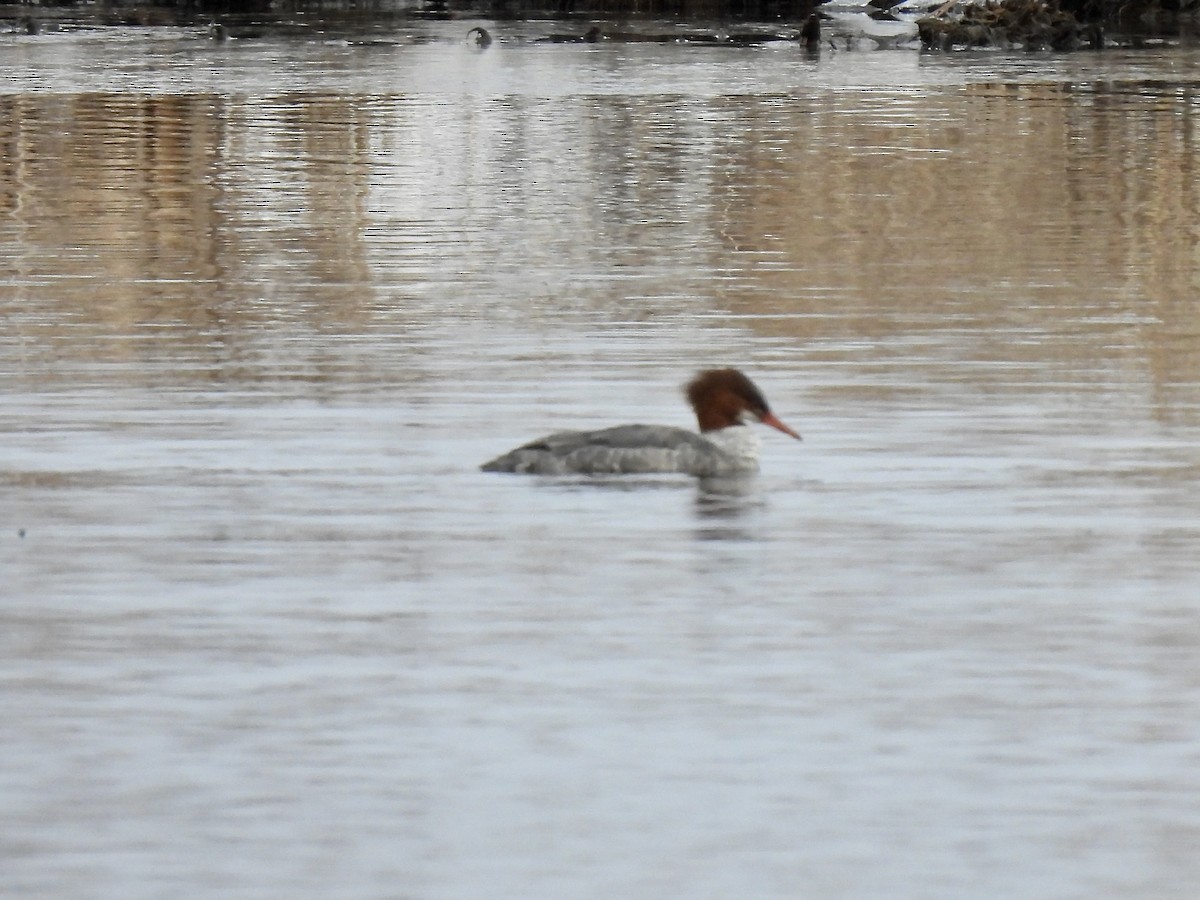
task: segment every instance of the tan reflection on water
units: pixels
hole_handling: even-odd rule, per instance
[[[368,122],[352,103],[315,97],[253,110],[217,96],[153,96],[90,94],[66,97],[0,97],[0,139],[7,149],[0,192],[6,217],[4,262],[9,271],[2,298],[25,312],[36,344],[64,344],[55,352],[117,359],[136,354],[140,328],[165,325],[159,337],[182,346],[205,346],[215,335],[237,342],[238,332],[301,315],[314,327],[361,323],[361,303],[371,300],[371,280],[364,255],[369,179],[364,154]],[[288,290],[289,282],[304,285],[301,296]],[[93,330],[108,340],[86,340]]]
[[[778,254],[787,264],[767,270],[732,301],[746,311],[806,309],[812,318],[775,321],[773,330],[805,338],[881,339],[910,331],[972,328],[977,339],[959,345],[973,358],[1062,361],[1076,369],[1135,362],[1157,385],[1197,383],[1198,239],[1200,232],[1195,135],[1196,90],[1190,87],[1155,96],[1140,86],[1096,85],[977,85],[961,90],[870,98],[850,109],[818,103],[788,109],[767,140],[758,134],[736,138],[742,152],[731,157],[723,188],[728,198],[722,225],[732,248]]]
[[[1196,879],[1196,613],[1197,215],[1192,87],[1140,79],[975,84],[951,57],[917,64],[948,69],[923,87],[816,83],[850,56],[716,55],[671,47],[382,50],[279,42],[259,51],[194,41],[178,55],[203,68],[214,52],[254,90],[0,95],[0,363],[5,374],[0,585],[6,810],[14,824],[0,881],[14,895],[187,896],[219,883],[246,897],[334,894],[793,896],[799,883],[830,896],[917,896],[933,883],[952,895],[1167,895]],[[776,408],[807,440],[766,444],[762,476],[722,490],[672,479],[606,485],[491,479],[475,465],[546,422],[683,412],[674,393],[681,371],[714,356],[755,366]],[[405,93],[427,64],[460,80]],[[358,79],[339,92],[318,77],[338,68]]]
[[[83,325],[116,339],[102,344],[78,343],[58,352],[121,354],[139,325],[169,325],[170,341],[205,345],[216,332],[236,344],[240,330],[282,320],[322,327],[358,327],[372,320],[380,282],[487,281],[504,264],[526,271],[659,265],[646,293],[682,288],[711,294],[716,307],[753,317],[756,331],[813,341],[874,340],[971,327],[976,337],[961,344],[971,358],[1134,366],[1158,386],[1196,383],[1197,209],[1194,87],[1096,81],[1076,84],[969,85],[947,89],[895,90],[630,104],[615,100],[548,112],[534,102],[483,103],[463,121],[400,98],[295,94],[255,102],[211,95],[10,97],[0,99],[7,280],[0,299],[26,312],[34,346],[70,340]],[[406,271],[386,271],[398,255],[409,262]]]

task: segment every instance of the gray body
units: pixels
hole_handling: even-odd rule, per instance
[[[736,475],[756,471],[759,442],[748,427],[736,426],[701,435],[681,428],[645,425],[625,425],[596,431],[569,431],[552,434],[524,445],[483,465],[483,471],[547,475],[681,473],[704,477]]]

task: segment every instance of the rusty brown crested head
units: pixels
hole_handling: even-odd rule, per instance
[[[761,391],[739,370],[730,368],[701,371],[686,387],[686,396],[696,415],[700,431],[708,432],[742,424],[745,414],[798,440],[800,436],[776,417],[771,411]]]

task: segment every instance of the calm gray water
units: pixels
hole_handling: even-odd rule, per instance
[[[540,46],[500,24],[486,53],[462,44],[462,22],[400,30],[395,47],[296,37],[211,44],[198,32],[131,28],[0,37],[0,572],[0,895],[16,897],[592,897],[1185,898],[1200,878],[1200,191],[1197,53],[1178,49],[1079,55],[863,53],[638,45]],[[678,388],[697,367],[743,366],[804,443],[766,432],[762,475],[745,481],[528,479],[478,473],[480,461],[549,430],[640,421],[688,425]]]

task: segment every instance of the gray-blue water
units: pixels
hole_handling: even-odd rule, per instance
[[[866,53],[648,45],[542,46],[514,26],[483,54],[463,43],[460,22],[399,31],[396,48],[297,38],[211,43],[198,31],[119,29],[0,37],[0,763],[0,894],[16,897],[928,897],[1183,898],[1200,879],[1200,448],[1198,84],[1192,50],[1068,55]],[[481,474],[480,461],[547,431],[639,421],[689,425],[679,387],[697,367],[742,366],[804,443],[766,431],[761,475],[715,486],[678,478],[545,480]]]

